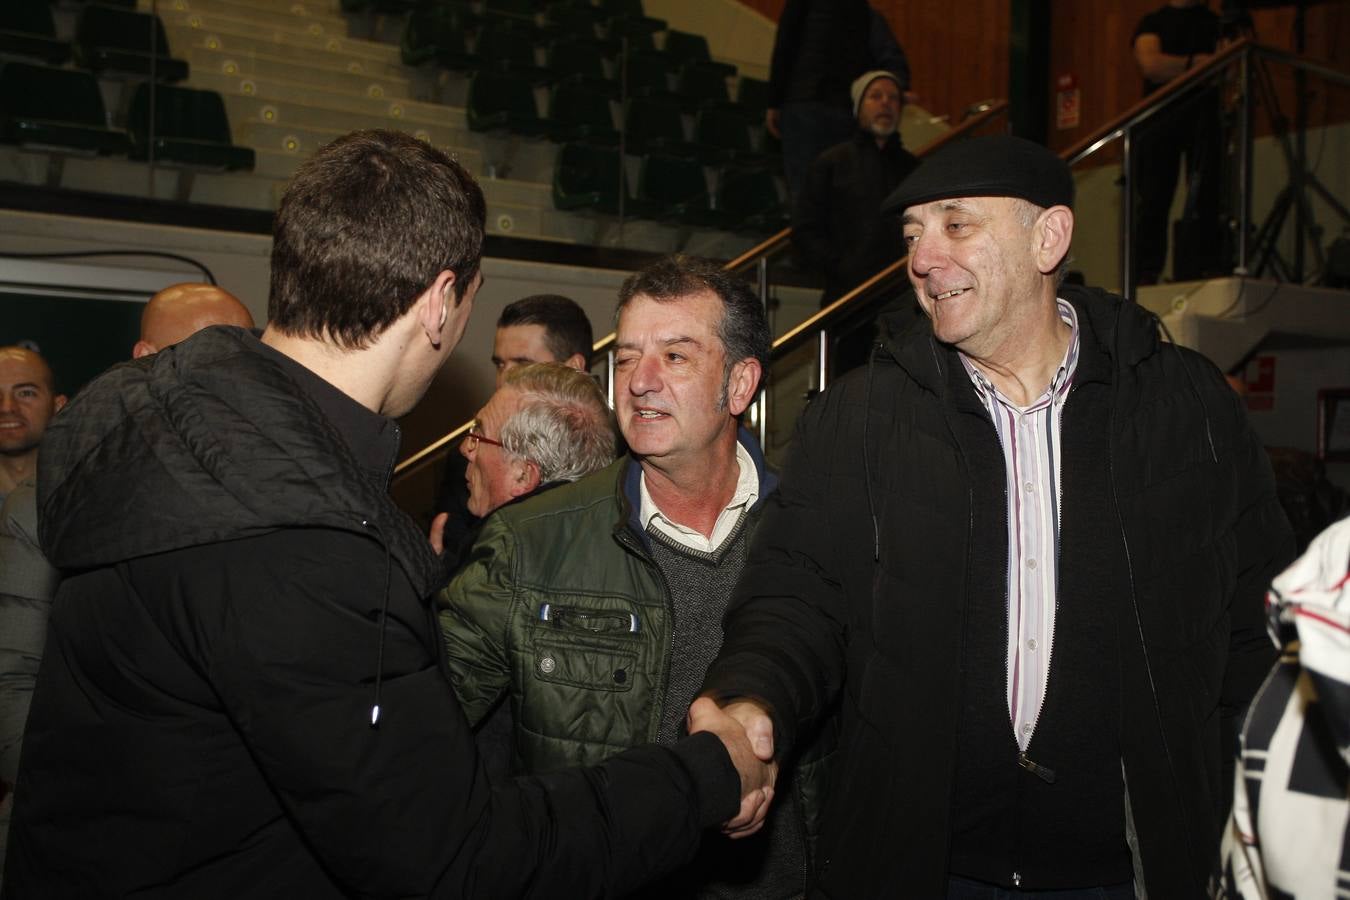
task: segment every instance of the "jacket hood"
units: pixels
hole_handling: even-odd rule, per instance
[[[41,448],[39,472],[40,540],[46,557],[62,569],[91,568],[145,555],[263,534],[285,527],[330,527],[365,533],[383,542],[417,585],[434,582],[444,570],[415,525],[388,499],[387,485],[359,463],[345,439],[313,399],[249,331],[216,326],[160,353],[116,366],[87,386],[51,425]]]

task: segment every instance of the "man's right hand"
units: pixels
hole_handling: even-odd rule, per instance
[[[711,732],[721,739],[740,777],[742,798],[739,812],[734,818],[723,824],[723,832],[733,839],[749,836],[761,828],[772,802],[778,765],[772,759],[772,726],[770,725],[767,760],[761,754],[764,744],[761,739],[751,734],[742,722],[708,698],[699,698],[691,706],[688,715],[688,729],[691,734],[703,731]],[[755,706],[749,703],[738,703],[731,706]]]
[[[428,536],[429,542],[432,548],[437,555],[443,554],[444,548],[444,532],[449,516],[445,511],[436,515],[432,520]]]

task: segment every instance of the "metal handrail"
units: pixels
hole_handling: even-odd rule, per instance
[[[813,330],[818,330],[820,339],[824,339],[829,326],[847,314],[879,285],[903,271],[908,257],[905,255],[773,341],[771,355],[783,354],[800,345]],[[920,148],[914,155],[922,157],[982,126],[1008,109],[1008,100],[997,100],[947,132]],[[763,293],[764,263],[770,255],[788,243],[791,238],[791,228],[785,228],[727,263],[725,269],[735,271],[754,263],[760,263],[761,293]],[[473,424],[470,420],[397,464],[393,473],[397,476],[418,465],[437,451],[464,435]],[[617,333],[611,332],[593,343],[592,360],[604,353],[607,357],[608,377],[606,381],[612,394],[613,382],[613,349]],[[762,440],[765,423],[762,391],[758,422]],[[823,389],[825,368],[822,364],[820,380]]]
[[[1122,136],[1126,129],[1135,127],[1153,116],[1175,96],[1196,89],[1214,73],[1226,67],[1232,59],[1245,53],[1255,42],[1245,38],[1217,53],[1206,63],[1190,70],[1145,97],[1092,134],[1070,147],[1062,155],[1071,166],[1100,149],[1113,140]]]

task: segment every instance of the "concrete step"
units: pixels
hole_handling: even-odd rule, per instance
[[[227,35],[233,38],[250,38],[305,49],[321,49],[359,59],[396,65],[400,63],[399,50],[396,45],[379,43],[351,38],[344,33],[329,34],[321,22],[314,22],[302,28],[272,25],[256,22],[247,18],[222,14],[167,10],[159,14],[171,34],[186,29],[199,30],[209,37],[214,34]]]
[[[297,61],[269,54],[248,52],[243,53],[197,46],[190,46],[175,52],[190,61],[192,75],[208,71],[260,80],[278,79],[364,96],[394,99],[408,99],[411,94],[411,80],[403,77],[381,77],[363,73],[355,73],[331,66],[320,66],[308,61]]]
[[[218,30],[210,32],[185,25],[172,25],[166,29],[176,52],[183,52],[186,48],[195,47],[241,55],[256,54],[285,59],[297,63],[307,63],[317,67],[368,75],[378,78],[413,78],[413,70],[403,65],[400,60],[384,61],[351,55],[321,47],[298,46],[257,36],[243,35]]]
[[[217,16],[244,19],[258,24],[307,31],[314,25],[318,25],[325,34],[348,36],[348,23],[339,10],[322,10],[310,4],[295,2],[230,2],[226,0],[160,0],[156,6],[162,18],[169,12]],[[139,4],[147,10],[151,5],[144,0]]]
[[[262,79],[212,72],[195,73],[191,81],[195,86],[216,91],[227,97],[240,96],[277,104],[278,112],[285,105],[296,108],[303,107],[325,111],[332,116],[351,115],[355,121],[364,121],[371,117],[405,120],[425,125],[443,123],[463,128],[464,119],[463,109],[398,98],[393,99],[358,95],[326,89],[320,86],[294,83],[278,79]]]

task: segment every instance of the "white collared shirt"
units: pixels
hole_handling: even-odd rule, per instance
[[[758,499],[760,486],[757,469],[746,448],[738,442],[736,455],[739,471],[735,490],[730,501],[718,516],[710,536],[706,537],[698,531],[671,520],[656,506],[647,489],[645,470],[640,479],[640,497],[639,520],[643,530],[653,527],[683,545],[695,550],[710,553],[716,551],[732,532],[744,511],[750,509]]]

